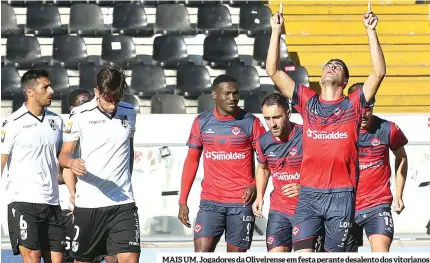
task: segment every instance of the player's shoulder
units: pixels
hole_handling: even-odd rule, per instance
[[[238,116],[244,119],[249,119],[253,121],[258,118],[253,114],[249,112],[244,109],[240,108],[240,110]]]
[[[299,132],[303,132],[303,125],[292,122],[291,122],[295,130]]]
[[[79,106],[73,108],[70,113],[70,116],[86,113],[96,109],[97,107],[97,103],[93,100],[90,101]]]
[[[118,109],[122,111],[121,112],[128,114],[129,114],[133,115],[132,114],[136,115],[137,113],[136,109],[129,103],[122,101],[121,100],[119,104],[118,105]]]
[[[266,131],[266,132],[260,135],[258,139],[258,142],[259,144],[262,149],[266,146],[270,144],[273,140],[271,131]]]
[[[29,113],[27,109],[24,107],[20,107],[20,108],[13,112],[5,118],[2,124],[2,127],[5,127],[6,125],[10,125],[16,122],[22,121],[25,116]]]
[[[49,110],[45,110],[45,117],[56,118],[61,119],[61,116],[58,114]]]
[[[201,122],[206,122],[213,117],[215,117],[213,113],[213,109],[208,109],[210,110],[207,110],[203,112],[202,112],[195,117],[195,120]]]

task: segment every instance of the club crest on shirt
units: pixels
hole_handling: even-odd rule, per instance
[[[1,143],[3,143],[5,139],[6,131],[7,130],[2,129],[1,132]]]
[[[119,118],[121,121],[122,126],[125,128],[127,128],[129,123],[127,116],[128,115],[120,115]]]
[[[293,156],[295,156],[296,155],[298,151],[296,146],[294,146],[290,151],[290,155]]]
[[[50,127],[54,130],[56,130],[57,126],[54,119],[49,119],[48,121],[50,125]]]
[[[232,132],[234,135],[238,135],[241,131],[239,127],[235,126],[233,127],[232,128]]]
[[[72,126],[73,122],[69,120],[70,121],[67,121],[64,125],[64,130],[63,128],[64,133],[71,133]]]
[[[375,137],[371,140],[371,144],[372,146],[376,146],[380,145],[381,142],[379,138]]]

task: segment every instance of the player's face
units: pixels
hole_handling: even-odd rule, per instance
[[[365,129],[370,127],[371,123],[372,116],[373,112],[373,109],[371,108],[365,108],[364,112],[362,116],[361,128]]]
[[[103,111],[109,114],[111,114],[116,111],[117,108],[120,101],[120,99],[115,98],[110,94],[107,93],[101,94],[98,89],[96,89],[94,90],[96,98],[98,98],[98,105],[101,109]]]
[[[322,76],[321,77],[321,82],[323,85],[327,83],[328,84],[334,85],[345,86],[345,74],[343,69],[342,64],[339,63],[334,61],[331,61],[326,64],[323,68]]]
[[[42,107],[47,107],[51,105],[52,95],[54,91],[51,86],[51,84],[48,78],[43,77],[39,79],[37,84],[30,89],[29,88],[27,92],[28,97],[33,99],[36,103],[38,105]]]
[[[239,89],[237,83],[229,82],[223,82],[225,83],[220,83],[215,90],[213,95],[215,98],[217,108],[219,108],[225,112],[229,114],[233,114],[236,110],[239,100]]]
[[[264,105],[262,109],[262,112],[267,125],[275,137],[279,137],[283,134],[289,120],[290,114],[282,107],[275,105],[270,106]]]

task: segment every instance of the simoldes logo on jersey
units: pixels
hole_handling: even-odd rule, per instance
[[[364,163],[360,163],[359,165],[359,169],[362,170],[363,170],[371,168],[377,168],[384,165],[384,161],[381,160],[381,161],[372,162],[363,164]]]
[[[276,172],[272,174],[272,177],[275,179],[284,181],[291,180],[296,180],[300,179],[300,174],[299,172],[288,174],[290,173],[282,172]]]
[[[317,140],[334,140],[347,139],[348,137],[348,133],[346,132],[334,131],[330,132],[318,131],[312,130],[308,128],[307,133],[306,131],[307,137]]]
[[[232,152],[214,151],[207,151],[205,154],[206,159],[217,160],[223,161],[224,160],[241,160],[246,158],[245,153]]]

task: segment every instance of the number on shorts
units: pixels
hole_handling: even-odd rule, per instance
[[[247,235],[250,235],[251,225],[251,223],[247,223]]]
[[[66,242],[65,240],[66,245],[65,250],[70,250],[70,237],[68,236],[64,237],[66,238]]]
[[[28,226],[26,221],[24,219],[22,214],[19,219],[20,229],[22,230],[26,230]]]
[[[386,217],[388,216],[384,217],[384,219],[386,226],[393,227],[393,219],[390,217]]]
[[[73,241],[76,241],[79,235],[80,231],[80,230],[79,226],[75,225],[74,224],[74,228],[76,229],[75,235],[73,239]]]

